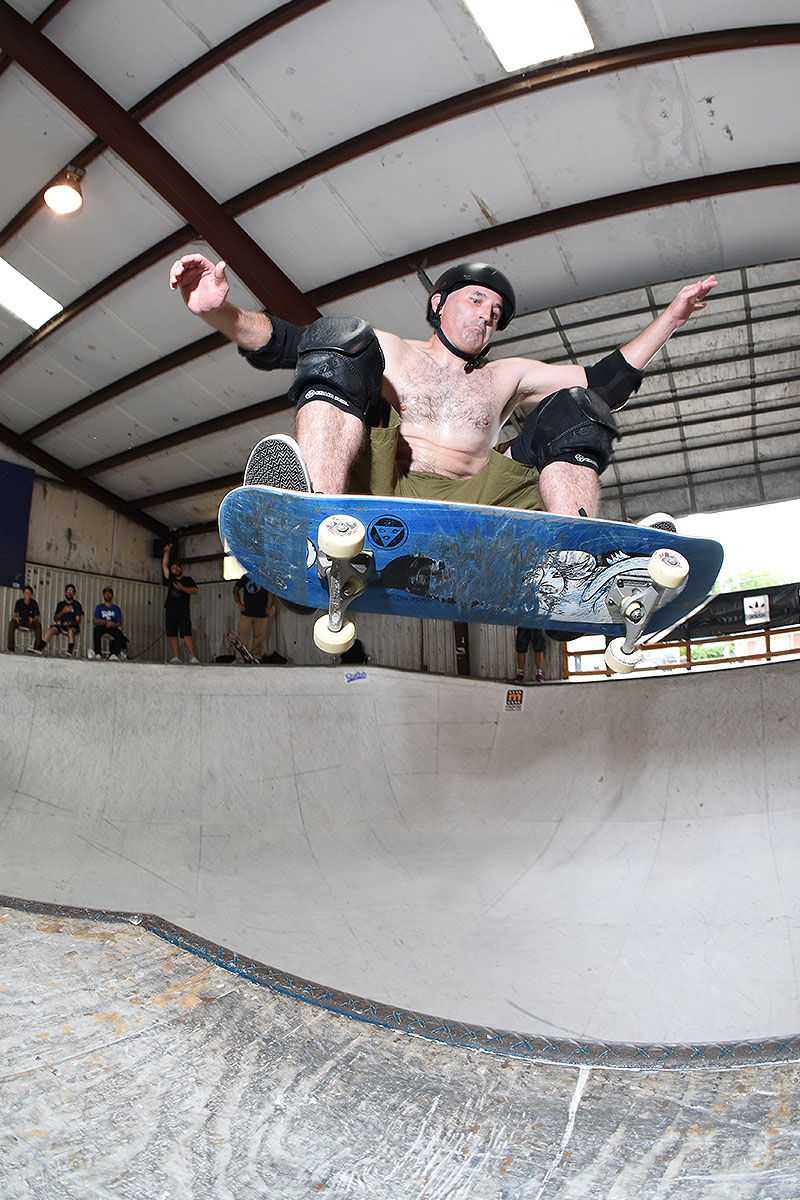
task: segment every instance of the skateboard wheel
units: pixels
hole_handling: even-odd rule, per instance
[[[615,673],[628,673],[632,672],[642,656],[641,650],[637,649],[631,652],[624,651],[624,638],[617,638],[608,645],[605,652],[605,661],[608,668]]]
[[[688,577],[690,569],[688,561],[680,554],[674,550],[661,548],[653,553],[648,564],[648,572],[653,582],[662,587],[673,589],[682,585]]]
[[[341,514],[337,514],[326,518],[320,524],[318,534],[318,545],[320,552],[332,558],[353,558],[361,552],[365,543],[366,531],[364,525],[356,518]]]
[[[328,613],[324,615],[315,622],[313,633],[315,645],[325,653],[333,655],[343,653],[354,644],[356,632],[354,623],[350,621],[344,622],[340,631],[330,630]]]

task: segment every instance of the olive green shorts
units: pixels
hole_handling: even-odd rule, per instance
[[[348,491],[353,494],[370,494],[499,506],[533,510],[543,510],[538,484],[539,472],[534,468],[528,467],[504,455],[505,443],[492,450],[488,461],[475,476],[462,480],[455,480],[430,472],[411,471],[403,475],[397,468],[397,443],[400,419],[396,411],[392,410],[388,428],[370,428],[363,448],[352,469]]]

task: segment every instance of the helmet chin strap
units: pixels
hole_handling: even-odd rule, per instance
[[[436,335],[444,345],[451,353],[465,361],[464,372],[468,373],[485,366],[485,356],[488,354],[489,348],[488,344],[477,356],[470,355],[460,350],[453,345],[443,332],[440,325],[437,325],[435,329]]]

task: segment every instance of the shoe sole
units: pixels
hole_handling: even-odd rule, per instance
[[[281,434],[269,436],[263,439],[253,448],[246,466],[243,481],[244,486],[256,485],[276,487],[285,490],[308,493],[312,491],[310,478],[299,448],[293,438]]]

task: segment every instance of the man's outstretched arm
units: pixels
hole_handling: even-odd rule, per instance
[[[180,290],[188,309],[243,349],[249,351],[257,350],[270,341],[273,333],[272,321],[266,313],[244,309],[227,301],[229,287],[224,260],[214,264],[202,254],[194,253],[184,256],[171,265],[168,285],[173,290]]]
[[[612,410],[622,406],[630,393],[638,388],[642,370],[675,331],[685,324],[693,312],[706,308],[705,297],[718,282],[713,275],[706,279],[682,288],[670,305],[640,333],[599,362],[585,368],[579,365],[549,364],[523,359],[507,360],[523,367],[515,400],[523,412],[529,411],[542,398],[560,389],[576,386],[589,387],[606,398]],[[612,378],[610,386],[611,394],[607,394],[609,383],[605,376],[620,376],[620,366],[622,370],[620,379]],[[619,354],[633,371],[628,373],[619,360]]]
[[[693,313],[706,307],[705,300],[711,289],[718,285],[718,280],[712,275],[703,280],[683,287],[668,307],[639,334],[619,349],[628,363],[641,371],[657,352],[663,347],[674,332],[685,324]]]

